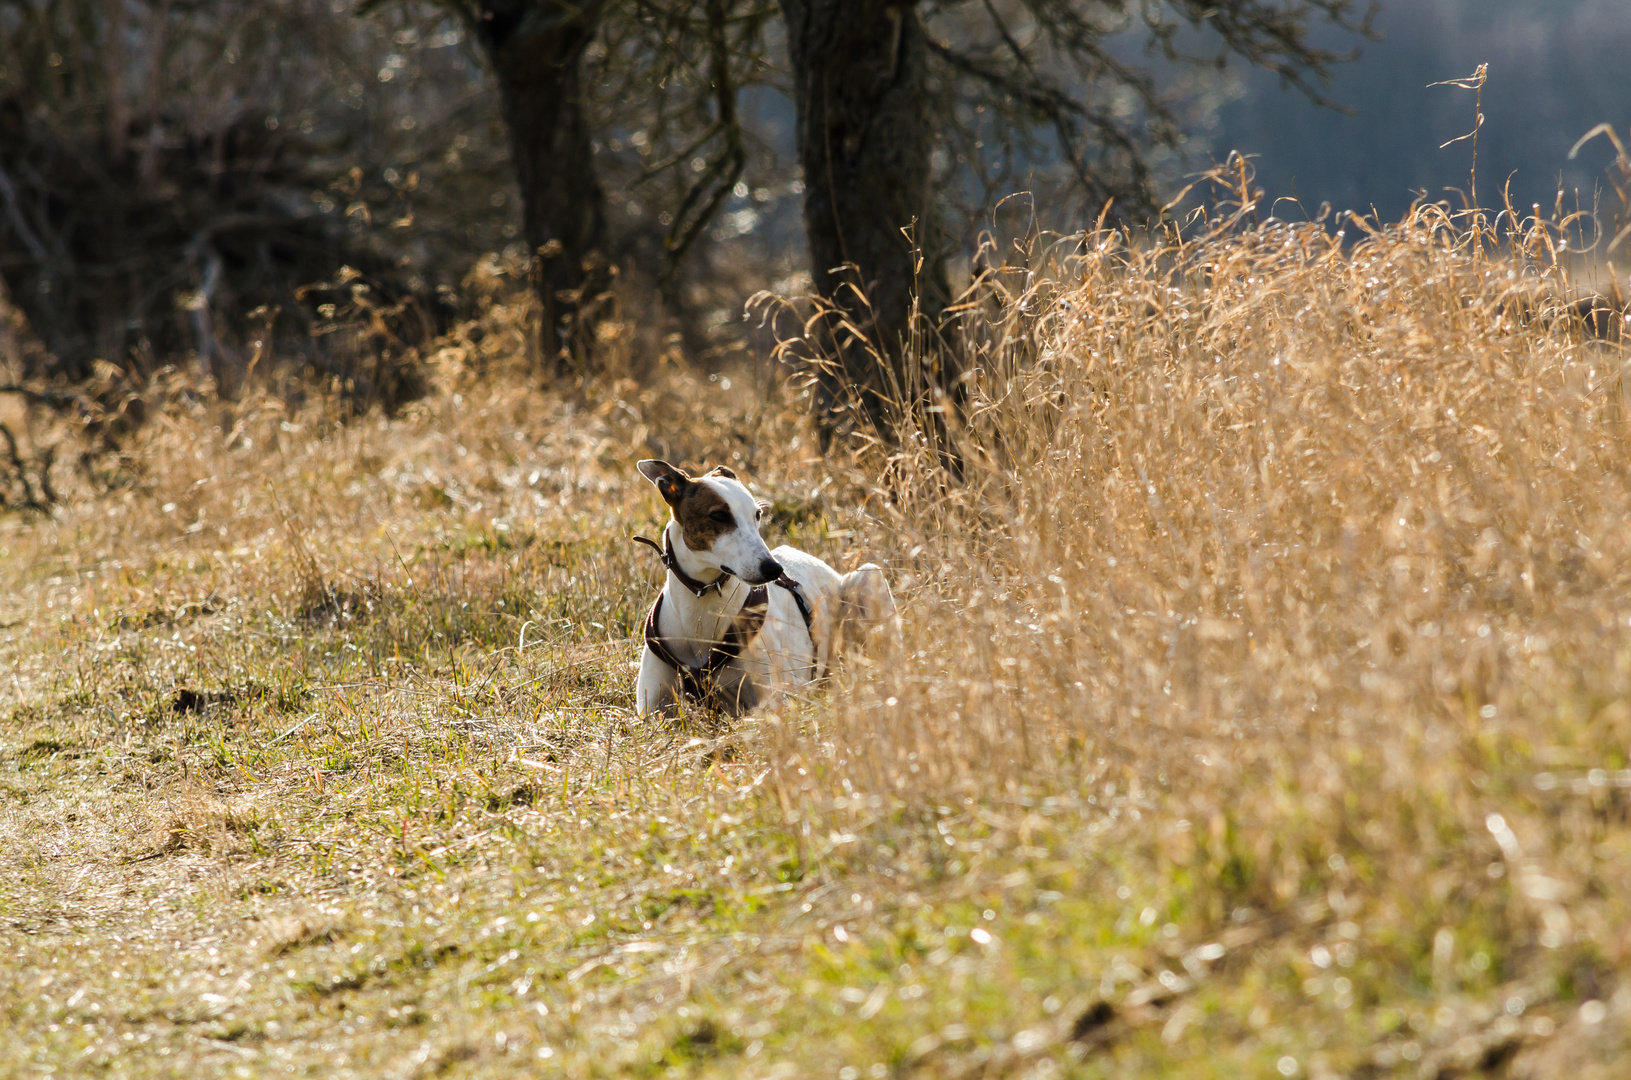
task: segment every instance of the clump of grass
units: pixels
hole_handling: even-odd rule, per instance
[[[0,1028],[33,1061],[146,1075],[228,1068],[567,1075],[1549,1075],[1612,1068],[1626,1050],[1631,882],[1627,877],[1631,644],[1622,352],[1562,318],[1514,318],[1512,289],[1537,284],[1570,301],[1538,222],[1500,236],[1427,206],[1399,225],[1341,239],[1314,225],[1251,224],[1241,205],[1208,230],[1138,241],[1104,230],[1031,251],[1031,264],[987,277],[964,311],[967,413],[905,418],[900,443],[818,455],[796,384],[725,396],[683,372],[556,397],[527,383],[525,357],[469,356],[464,334],[431,364],[435,393],[389,417],[253,397],[232,408],[176,397],[124,458],[133,482],[0,530],[0,646],[11,672],[0,739],[0,911],[14,929]],[[629,711],[640,614],[660,578],[626,536],[660,520],[631,464],[649,454],[736,467],[778,507],[778,532],[847,570],[868,557],[889,564],[905,615],[904,639],[845,665],[830,690],[731,727],[638,720]]]
[[[302,614],[313,616],[338,606],[338,598],[327,581],[320,564],[307,542],[304,528],[298,520],[277,505],[274,496],[274,503],[280,515],[284,534],[288,543],[293,570],[298,582],[298,593]]]

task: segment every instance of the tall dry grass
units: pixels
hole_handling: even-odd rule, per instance
[[[1341,914],[1453,926],[1481,904],[1504,913],[1490,932],[1515,949],[1591,941],[1618,965],[1631,958],[1631,880],[1620,860],[1631,735],[1631,483],[1624,398],[1625,353],[1570,323],[1555,224],[1461,219],[1426,205],[1401,224],[1345,239],[1313,224],[1223,222],[1192,241],[1176,231],[1142,244],[1109,230],[1034,249],[1032,266],[991,280],[964,317],[974,372],[967,423],[948,434],[964,476],[955,483],[940,466],[934,424],[912,424],[871,499],[896,542],[909,597],[906,657],[877,667],[777,763],[784,786],[834,818],[875,817],[877,805],[1071,807],[1105,823],[1155,814],[1144,838],[1195,879],[1209,919],[1347,890]],[[1510,297],[1549,294],[1523,326]]]
[[[1040,284],[992,302],[967,426],[953,434],[967,480],[958,486],[923,457],[897,456],[878,502],[918,556],[906,567],[930,594],[914,641],[925,664],[887,692],[940,723],[877,726],[894,763],[871,786],[910,786],[929,769],[938,783],[987,785],[994,774],[1052,769],[1082,746],[1112,757],[1127,739],[1158,743],[1162,768],[1188,769],[1200,754],[1222,769],[1260,737],[1300,740],[1328,727],[1370,739],[1379,716],[1398,732],[1494,706],[1492,732],[1545,704],[1522,671],[1548,669],[1547,657],[1601,653],[1626,629],[1614,609],[1627,500],[1621,352],[1565,327],[1517,327],[1500,305],[1512,262],[1476,256],[1472,239],[1432,208],[1349,249],[1318,227],[1278,224],[1193,245],[1129,248],[1116,233],[1087,238],[1087,249],[1035,274]],[[932,747],[934,763],[913,769],[894,760]]]

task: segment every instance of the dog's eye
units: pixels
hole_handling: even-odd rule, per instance
[[[734,524],[734,516],[727,510],[718,510],[711,513],[710,517],[716,522],[723,524]]]
[[[757,508],[755,514],[755,521],[761,521],[763,516],[763,508]]]

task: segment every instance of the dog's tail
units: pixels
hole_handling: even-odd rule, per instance
[[[901,640],[901,623],[896,603],[883,569],[869,562],[842,577],[839,592],[840,609],[835,658],[845,645],[861,645],[876,631],[881,631],[891,644],[898,645]]]

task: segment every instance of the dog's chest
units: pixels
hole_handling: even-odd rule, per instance
[[[678,596],[671,589],[660,596],[656,628],[667,650],[687,667],[700,668],[717,661],[717,650],[724,645],[739,658],[748,652],[759,633],[761,619],[751,618],[740,600],[730,605],[689,602],[689,596]]]
[[[730,596],[724,604],[697,603],[688,595],[675,596],[672,590],[664,593],[657,628],[666,648],[686,667],[699,671],[712,665],[716,678],[723,680],[754,679],[783,690],[811,679],[815,657],[814,638],[790,594],[774,586],[763,592],[759,607],[750,606],[755,597]],[[716,650],[723,644],[733,655],[722,663]]]

